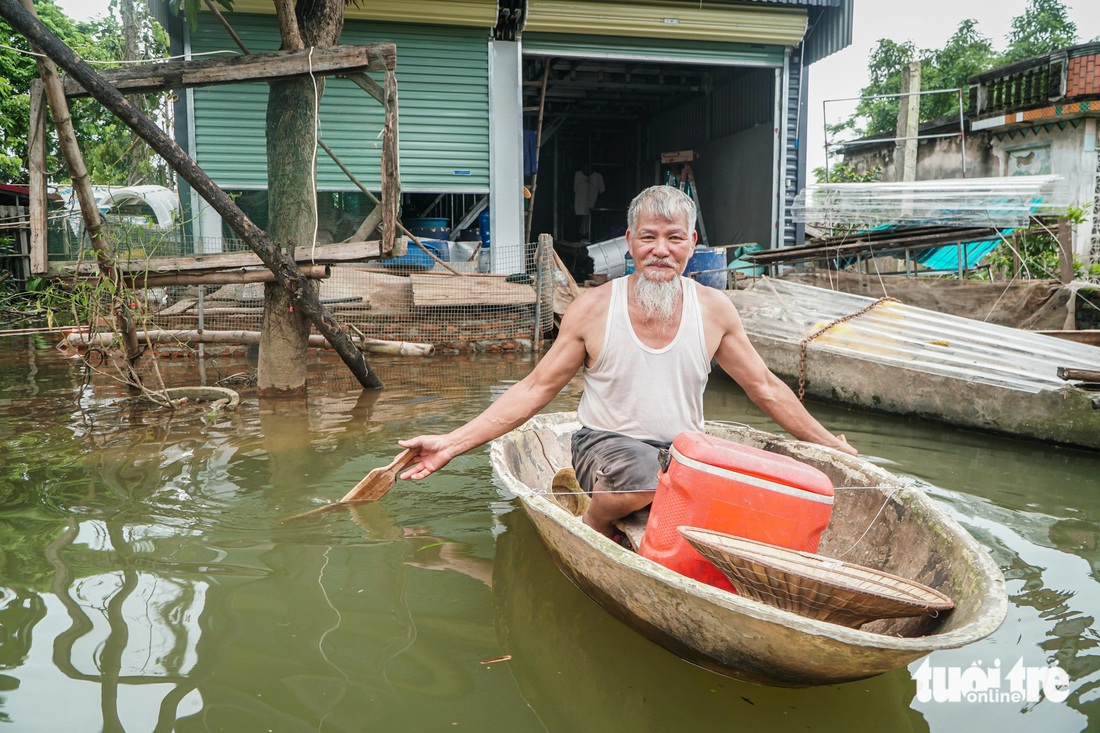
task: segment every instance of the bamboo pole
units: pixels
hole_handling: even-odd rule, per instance
[[[380,389],[383,385],[360,351],[322,303],[291,257],[274,245],[269,236],[252,222],[236,204],[178,145],[175,141],[140,111],[15,0],[0,0],[0,14],[12,27],[25,36],[86,89],[95,98],[138,134],[218,213],[276,275],[279,282],[293,297],[297,305],[320,333],[326,336],[342,359],[363,386],[368,389]]]
[[[229,271],[191,274],[181,273],[157,274],[153,273],[132,275],[127,275],[125,281],[129,287],[155,287],[171,285],[217,285],[273,282],[277,280],[276,275],[268,270],[248,270],[240,269]],[[308,265],[300,267],[303,277],[311,279],[325,279],[331,277],[331,268],[327,265]]]
[[[163,330],[149,330],[138,332],[138,338],[143,343],[212,344],[259,344],[261,331]],[[434,347],[430,344],[350,337],[359,349],[372,353],[382,353],[395,355],[428,357],[434,354]],[[109,346],[114,340],[114,334],[102,333],[91,334],[82,331],[67,333],[66,340],[71,346],[84,348]],[[333,348],[326,338],[319,334],[311,334],[309,338],[309,346],[317,348]]]
[[[93,247],[100,272],[103,277],[115,285],[116,291],[121,289],[122,282],[104,237],[102,222],[81,150],[77,141],[67,100],[53,58],[47,54],[36,56],[36,62],[61,148],[83,219]],[[140,349],[134,334],[133,322],[123,298],[112,298],[116,327],[122,338],[127,361],[132,364],[140,355]],[[21,0],[23,9],[37,23],[37,14],[32,0]],[[136,384],[140,384],[140,376],[131,368],[129,377]],[[33,48],[40,49],[31,38]]]
[[[31,269],[33,275],[42,275],[48,271],[48,251],[47,178],[45,100],[43,85],[41,79],[32,79],[30,87],[29,128],[28,143],[29,202]]]
[[[209,11],[212,12],[217,19],[228,33],[244,54],[249,54],[250,52],[236,32],[225,18],[212,0],[205,0],[205,4]]]
[[[387,70],[384,80],[384,121],[381,157],[381,173],[382,241],[381,245],[384,255],[391,255],[398,224],[398,208],[400,193],[400,184],[398,150],[397,84],[395,75],[392,70]]]
[[[382,202],[363,184],[358,179],[327,144],[318,138],[318,144],[358,188],[373,202],[378,206],[382,206]],[[435,262],[453,274],[462,276],[466,274],[455,270],[450,265],[439,258],[421,243],[419,239],[414,235],[399,221],[395,221],[397,228]],[[383,231],[383,239],[380,245],[383,252],[385,247],[385,235]],[[383,223],[385,220],[386,212],[383,206]]]

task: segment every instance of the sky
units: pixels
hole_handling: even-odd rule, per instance
[[[823,104],[827,100],[855,97],[867,82],[867,58],[879,39],[888,38],[898,42],[911,41],[919,48],[941,48],[961,22],[968,18],[976,19],[982,32],[992,39],[995,49],[1002,50],[1006,47],[1012,18],[1021,14],[1027,5],[1026,0],[864,0],[855,0],[853,42],[849,47],[811,66],[809,79],[810,89],[807,130],[804,136],[810,169],[824,165],[824,140],[823,121],[827,115],[828,123],[838,122],[851,114],[855,102]],[[1071,20],[1076,23],[1081,43],[1100,36],[1100,0],[1066,0]],[[57,0],[57,4],[71,17],[82,19],[107,13],[109,0]]]

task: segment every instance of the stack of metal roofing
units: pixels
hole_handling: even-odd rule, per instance
[[[826,352],[897,368],[980,383],[1028,393],[1064,389],[1067,383],[1056,375],[1058,367],[1097,369],[1100,364],[1100,350],[1093,346],[906,305],[895,301],[882,302],[856,317],[842,320],[873,305],[876,299],[789,282],[764,278],[746,290],[730,293],[750,338],[784,342],[797,349],[801,342],[831,324],[836,324],[806,345],[810,352]]]
[[[956,179],[907,182],[821,184],[808,186],[798,194],[792,207],[794,220],[829,227],[844,226],[867,227],[883,224],[1017,227],[1026,226],[1033,214],[1062,210],[1071,203],[1058,176],[1014,176],[999,178]]]

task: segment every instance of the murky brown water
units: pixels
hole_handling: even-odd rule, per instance
[[[246,390],[239,411],[218,415],[192,408],[172,415],[121,399],[126,395],[102,376],[87,384],[78,364],[62,359],[45,340],[5,339],[0,347],[0,715],[18,731],[588,731],[757,730],[780,731],[926,730],[1075,731],[1100,727],[1100,655],[1094,614],[1100,611],[1100,456],[815,405],[814,412],[879,464],[920,480],[991,552],[1009,579],[1010,609],[1005,626],[984,642],[929,657],[938,666],[1044,666],[1057,661],[1071,676],[1066,702],[954,703],[918,701],[911,668],[862,682],[807,690],[784,690],[736,682],[693,667],[633,633],[586,599],[555,569],[524,514],[495,487],[484,450],[461,456],[446,472],[420,484],[400,483],[381,503],[285,526],[281,518],[338,498],[370,469],[392,458],[397,437],[452,428],[472,416],[531,367],[526,358],[373,359],[390,389],[364,395],[337,361],[316,361],[308,400],[260,402]],[[731,382],[716,377],[707,395],[707,416],[770,427]],[[203,380],[193,363],[171,362],[160,367],[174,386]],[[205,359],[208,383],[246,366],[240,359]],[[575,382],[550,409],[572,409],[579,396]]]

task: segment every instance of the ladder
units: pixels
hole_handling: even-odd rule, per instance
[[[698,196],[697,186],[690,161],[678,164],[673,164],[666,176],[666,185],[677,188],[690,196],[695,204],[697,215],[697,223],[700,234],[701,243],[709,248],[709,243],[703,219],[702,210]]]

